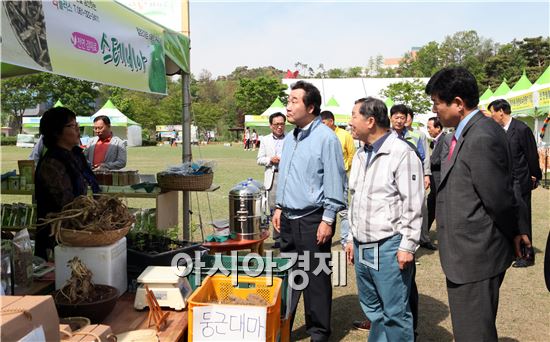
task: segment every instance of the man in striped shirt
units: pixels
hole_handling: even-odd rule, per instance
[[[352,164],[349,185],[351,196],[349,215],[351,232],[346,245],[346,252],[349,263],[354,263],[361,307],[371,323],[369,341],[414,341],[413,319],[409,303],[414,256],[418,247],[422,222],[421,209],[424,196],[424,187],[422,163],[411,146],[390,132],[390,124],[385,104],[380,100],[370,97],[356,101],[350,122],[353,137],[364,142],[365,147],[357,151]]]

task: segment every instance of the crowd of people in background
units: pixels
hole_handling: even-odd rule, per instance
[[[348,131],[336,126],[333,113],[320,111],[321,97],[319,90],[310,83],[299,81],[291,86],[286,113],[274,113],[269,119],[271,133],[262,137],[257,163],[265,167],[264,185],[268,191],[274,231],[275,248],[309,259],[310,270],[315,270],[318,263],[312,253],[329,253],[339,213],[341,225],[341,241],[349,262],[355,266],[359,303],[366,318],[349,322],[357,329],[370,330],[368,341],[415,341],[418,321],[418,291],[415,280],[416,269],[415,254],[419,248],[438,250],[446,280],[454,337],[458,341],[497,341],[496,321],[500,288],[508,266],[527,267],[534,265],[531,220],[531,193],[542,177],[533,133],[527,125],[511,117],[510,104],[502,99],[489,104],[489,118],[478,109],[479,91],[475,77],[462,66],[441,69],[430,79],[425,89],[433,103],[432,111],[437,115],[430,118],[427,125],[428,137],[413,126],[414,112],[405,104],[397,104],[388,109],[382,100],[371,97],[358,99],[354,105]],[[306,330],[312,341],[327,341],[331,333],[330,323],[332,292],[330,276],[305,270],[309,283],[303,290],[293,290],[291,300],[291,327],[300,295],[304,295]],[[255,131],[247,127],[244,134],[245,150],[251,149]],[[431,241],[429,231],[436,222],[438,247]],[[296,127],[285,135],[285,118]],[[356,152],[354,139],[362,143]]]
[[[260,137],[254,128],[251,132],[250,127],[246,127],[243,136],[243,140],[244,150],[248,151],[249,150],[255,151],[260,145]]]

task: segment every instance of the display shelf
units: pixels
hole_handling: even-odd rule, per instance
[[[154,192],[150,193],[142,192],[105,192],[101,194],[118,196],[130,198],[154,198],[160,195],[170,192],[179,192],[175,190],[169,190],[171,191],[161,192]],[[220,185],[213,184],[211,187],[205,190],[199,191],[188,191],[191,192],[213,192],[219,189]]]
[[[35,191],[31,190],[2,190],[1,193],[3,195],[33,195]]]
[[[145,192],[103,192],[102,194],[128,198],[156,199],[156,208],[157,212],[156,217],[156,225],[158,229],[167,229],[178,225],[179,219],[179,197],[178,195],[179,191],[168,191],[164,192],[153,192],[149,193]],[[34,191],[18,190],[2,190],[2,195],[34,195]],[[213,192],[219,189],[221,185],[213,184],[210,188],[199,192]]]

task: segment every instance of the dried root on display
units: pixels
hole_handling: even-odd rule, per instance
[[[63,296],[71,304],[76,304],[88,301],[96,297],[94,286],[92,279],[93,273],[82,263],[78,257],[75,257],[68,261],[67,265],[71,270],[71,276],[63,288],[56,293],[56,303],[58,300],[57,296]]]
[[[52,228],[52,235],[61,228],[66,228],[78,230],[96,232],[101,233],[107,231],[125,228],[135,222],[135,218],[129,211],[126,205],[117,197],[103,195],[99,195],[94,198],[86,196],[79,196],[70,203],[64,206],[61,212],[48,214],[46,218],[41,220],[40,226],[50,224]]]

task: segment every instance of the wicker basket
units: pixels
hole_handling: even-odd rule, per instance
[[[55,237],[58,244],[77,247],[95,247],[111,245],[123,237],[126,236],[131,227],[131,224],[126,227],[115,230],[107,230],[102,233],[100,232],[86,231],[64,228],[58,229],[55,233]]]
[[[213,180],[213,173],[211,173],[200,175],[181,175],[169,174],[157,173],[157,181],[161,189],[166,190],[200,191],[206,190],[211,187]]]

